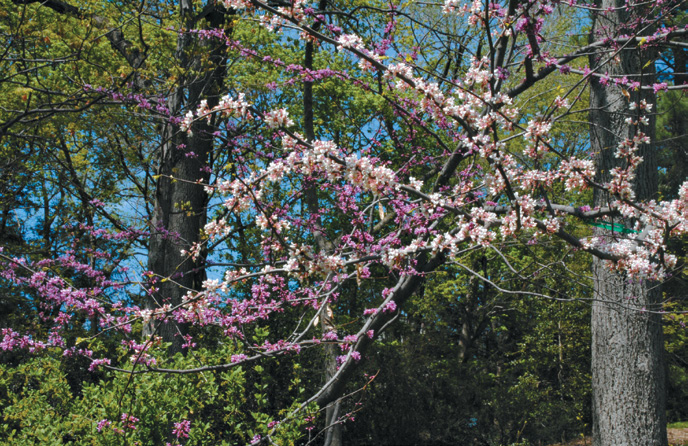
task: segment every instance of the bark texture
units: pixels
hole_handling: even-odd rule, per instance
[[[642,311],[642,307],[654,308],[658,297],[658,290],[650,288],[657,284],[631,282],[623,275],[610,272],[602,261],[596,260],[593,268],[596,300],[592,310],[592,377],[593,399],[593,445],[598,446],[630,446],[634,445],[667,446],[665,410],[665,392],[661,319],[659,315]]]
[[[593,406],[593,445],[598,446],[667,446],[665,408],[665,378],[661,316],[654,312],[660,309],[661,294],[657,283],[644,280],[633,280],[624,274],[610,271],[603,260],[593,259],[594,301],[592,309],[592,372]],[[611,169],[623,162],[615,157],[615,150],[620,141],[633,135],[637,128],[624,121],[634,113],[629,110],[629,102],[645,99],[652,104],[651,96],[609,82],[606,86],[599,80],[592,80],[590,94],[591,148],[597,160],[597,183],[609,181]],[[596,51],[591,58],[591,67],[602,75],[626,76],[645,85],[653,84],[653,64],[646,65],[650,55],[636,48]],[[593,40],[633,33],[623,25],[632,21],[621,0],[599,0],[596,5],[606,12],[595,16],[591,36]],[[650,144],[642,147],[639,154],[645,159],[638,169],[634,185],[636,199],[641,201],[654,198],[657,190],[657,165],[654,147]],[[629,235],[599,229],[595,235],[608,241]],[[612,196],[596,190],[594,201],[596,206],[606,206]],[[654,118],[642,129],[649,137],[654,138]],[[612,223],[628,226],[634,223],[617,219]]]
[[[191,136],[181,132],[178,125],[170,123],[164,127],[158,167],[158,181],[155,193],[155,205],[149,245],[148,267],[155,277],[157,290],[148,302],[148,308],[152,309],[167,304],[174,306],[182,302],[182,297],[190,290],[200,290],[205,274],[202,258],[194,262],[189,256],[181,253],[200,240],[202,229],[206,222],[206,212],[208,197],[201,183],[208,184],[213,147],[212,127],[204,119],[193,123]],[[201,99],[207,99],[209,108],[217,105],[225,74],[226,44],[215,39],[199,39],[196,34],[182,33],[178,40],[176,58],[186,76],[172,92],[168,100],[168,106],[173,116],[180,116],[184,110],[195,110]],[[154,333],[161,336],[164,342],[172,342],[171,353],[181,351],[186,327],[170,320],[157,325],[149,324],[143,335]],[[196,29],[198,18],[194,18],[194,8],[191,0],[181,0],[180,7],[188,29]],[[208,28],[220,28],[224,26],[225,14],[216,8],[202,15]]]
[[[323,446],[342,446],[342,427],[338,420],[341,415],[341,402],[337,400],[327,405],[326,410],[325,426],[327,426]],[[303,97],[304,131],[307,140],[312,143],[315,139],[313,82],[306,80],[303,84]],[[324,382],[328,382],[337,373],[337,346],[333,344],[325,344],[323,348],[323,360]],[[320,321],[323,334],[330,332],[336,333],[336,328],[332,307],[329,302],[324,304],[321,314]],[[315,232],[314,236],[320,253],[329,253],[332,249],[328,240],[323,235],[325,231],[320,231],[322,221],[318,218],[314,220]],[[320,211],[316,188],[312,186],[305,191],[305,200],[307,208],[312,215],[318,215]],[[313,63],[315,47],[312,41],[307,41],[305,48],[304,67],[309,70],[313,70]],[[319,0],[319,11],[323,11],[327,4],[327,0]],[[317,31],[320,27],[319,21],[312,28]]]

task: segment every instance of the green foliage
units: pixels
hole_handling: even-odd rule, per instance
[[[584,256],[571,252],[567,268],[544,256],[543,249],[505,248],[511,269],[490,251],[478,251],[457,261],[507,289],[551,295],[563,300],[550,300],[504,293],[455,266],[430,277],[423,293],[417,297],[400,323],[388,329],[365,367],[372,380],[355,423],[346,426],[345,438],[353,444],[422,444],[426,445],[477,444],[495,445],[551,443],[577,437],[590,429],[589,323],[590,307],[586,299],[589,285],[575,278],[586,273],[589,266]]]
[[[685,403],[688,398],[688,334],[685,329],[688,319],[685,314],[688,296],[686,292],[686,282],[688,278],[688,272],[686,268],[687,250],[688,245],[684,236],[683,238],[669,240],[669,249],[677,255],[679,261],[670,278],[663,284],[664,308],[668,313],[664,318],[664,329],[667,364],[667,420],[672,421],[685,420],[688,416],[688,408]],[[675,192],[688,176],[688,151],[686,151],[686,140],[688,133],[688,103],[682,91],[677,92],[669,91],[659,96],[658,106],[657,126],[659,178],[659,194],[662,199],[675,198]],[[679,65],[685,65],[684,49],[673,50],[669,56],[674,59],[676,73],[684,73],[685,69]],[[685,74],[674,78],[675,83],[685,82]],[[686,19],[683,13],[679,13],[676,18],[679,22]]]
[[[664,328],[667,364],[668,370],[667,391],[667,418],[670,422],[688,419],[688,408],[685,403],[688,393],[688,364],[685,359],[688,354],[688,334],[685,329],[688,322],[688,316],[680,310],[685,308],[685,296],[679,296],[664,306],[669,313],[664,319]]]
[[[172,433],[174,424],[189,419],[191,427],[185,445],[223,445],[246,444],[257,434],[263,435],[271,430],[269,423],[287,415],[298,403],[278,414],[271,414],[267,399],[268,388],[265,384],[247,382],[244,370],[240,367],[218,372],[209,371],[187,375],[152,373],[137,375],[109,372],[95,374],[101,378],[91,383],[81,383],[76,392],[70,385],[67,371],[69,359],[46,356],[28,360],[16,367],[0,366],[0,443],[21,445],[54,444],[102,445],[163,444],[176,438]],[[273,434],[274,441],[281,445],[294,445],[305,433],[305,415],[280,423]],[[212,359],[208,351],[202,350],[186,358],[178,355],[169,362],[170,367],[191,368],[200,360]],[[135,417],[139,421],[127,423],[123,414]],[[101,425],[101,432],[97,427],[103,419],[111,423]]]
[[[658,163],[660,167],[660,193],[662,198],[674,198],[671,194],[675,193],[688,176],[688,152],[686,148],[686,140],[688,132],[688,121],[686,117],[688,113],[688,102],[682,92],[675,92],[671,91],[661,95],[658,105],[660,112],[657,119],[657,134],[660,150]]]

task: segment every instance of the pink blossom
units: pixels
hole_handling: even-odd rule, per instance
[[[126,428],[133,430],[137,430],[136,424],[139,420],[139,419],[133,416],[126,413],[122,413],[120,418],[123,426],[126,430]]]
[[[107,427],[108,427],[113,423],[105,418],[97,423],[97,428],[98,432],[103,432],[101,431]]]
[[[232,363],[237,363],[245,360],[248,358],[247,355],[243,354],[236,354],[231,356],[230,361]]]
[[[392,300],[391,300],[387,303],[386,303],[383,309],[384,312],[394,312],[397,308],[397,307],[396,303]]]
[[[333,341],[338,339],[337,334],[335,331],[329,331],[324,334],[323,335],[323,340]]]
[[[189,437],[190,425],[190,421],[185,419],[179,422],[174,422],[174,428],[171,433],[176,436],[178,439],[187,438]]]
[[[89,371],[95,371],[102,365],[110,365],[112,361],[108,358],[104,358],[102,359],[96,359],[92,361],[89,367]]]
[[[667,91],[668,89],[668,84],[665,82],[660,82],[662,83],[657,83],[653,84],[653,92],[656,94],[661,91]]]

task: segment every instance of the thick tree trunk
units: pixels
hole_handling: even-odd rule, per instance
[[[206,210],[208,198],[203,185],[209,182],[209,165],[213,148],[212,127],[203,119],[192,124],[192,135],[185,135],[176,124],[169,123],[164,127],[158,167],[158,180],[155,196],[155,207],[150,235],[148,265],[157,280],[156,289],[148,304],[151,309],[167,304],[174,306],[182,302],[182,297],[190,290],[200,290],[205,274],[202,258],[195,262],[182,252],[200,240],[201,231],[206,222]],[[209,107],[217,105],[225,73],[224,68],[226,45],[214,39],[200,40],[195,34],[185,33],[179,36],[176,56],[183,71],[189,80],[180,80],[179,86],[172,92],[167,104],[173,117],[181,115],[185,104],[187,110],[195,110],[201,99],[207,99]],[[170,352],[174,353],[182,350],[184,327],[171,319],[155,327],[152,323],[144,330],[146,335],[156,332],[166,342],[173,343]],[[192,29],[197,25],[191,0],[181,0],[181,11],[188,29]],[[213,9],[204,15],[210,28],[222,28],[224,24],[224,12]]]
[[[633,282],[623,275],[612,272],[597,259],[594,263],[595,301],[592,311],[592,377],[593,399],[593,444],[597,446],[623,446],[642,445],[665,446],[667,442],[665,411],[665,392],[661,319],[658,314],[645,311],[641,308],[655,309],[659,292],[651,287],[657,285],[647,282]]]
[[[593,263],[594,301],[592,309],[592,374],[593,406],[593,445],[598,446],[667,446],[665,409],[665,380],[661,316],[657,312],[661,296],[657,283],[645,280],[631,279],[626,274],[610,271],[603,260],[595,259]],[[606,87],[598,80],[592,80],[590,94],[591,149],[595,153],[597,164],[597,181],[603,183],[609,180],[611,169],[623,162],[615,157],[616,148],[620,141],[633,135],[636,129],[624,121],[630,116],[629,101],[638,101],[643,98],[652,103],[651,98],[627,87],[621,87],[610,81]],[[625,75],[646,85],[653,83],[653,64],[644,67],[648,55],[637,49],[620,50],[616,54],[601,51],[591,57],[591,67],[601,74],[621,77]],[[600,0],[597,6],[606,12],[595,17],[592,39],[597,39],[632,33],[622,25],[631,22],[622,0]],[[657,190],[656,154],[650,144],[641,148],[639,153],[644,159],[637,172],[634,188],[637,200],[653,198]],[[595,235],[611,242],[614,237],[628,237],[618,232],[598,230]],[[596,206],[606,206],[612,196],[597,191],[594,200]],[[641,130],[653,137],[654,119]],[[627,226],[631,223],[617,220],[613,223]]]

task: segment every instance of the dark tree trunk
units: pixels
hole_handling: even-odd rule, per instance
[[[657,283],[646,280],[630,279],[626,274],[610,271],[603,260],[593,259],[594,299],[592,310],[592,373],[593,407],[593,444],[597,446],[625,445],[667,446],[665,410],[665,380],[661,316],[656,311],[660,309],[661,294]],[[609,180],[611,169],[623,162],[615,157],[616,148],[620,141],[633,135],[637,128],[624,120],[633,113],[629,108],[629,101],[645,99],[652,104],[651,97],[610,82],[606,87],[597,80],[592,80],[590,94],[591,148],[597,160],[597,181],[603,183]],[[599,73],[614,76],[628,76],[644,85],[653,84],[653,64],[646,65],[650,55],[635,48],[626,50],[605,52],[599,51],[591,57],[591,67]],[[632,33],[622,25],[631,21],[622,0],[600,0],[597,6],[608,12],[595,16],[592,39],[597,39]],[[638,169],[634,187],[636,199],[641,201],[654,198],[657,190],[657,168],[655,150],[650,144],[640,148],[639,155],[645,159]],[[595,235],[611,242],[615,238],[627,236],[617,232],[597,230]],[[594,201],[596,206],[605,206],[612,197],[596,190]],[[642,131],[654,138],[654,118],[648,126],[643,126]],[[632,222],[617,220],[613,223],[629,226]]]
[[[342,428],[338,420],[341,415],[341,404],[338,400],[329,404],[326,408],[325,426],[327,426],[323,446],[342,446]],[[315,140],[313,81],[304,81],[303,96],[304,130],[306,138],[310,143]],[[323,346],[324,359],[323,357],[324,379],[326,383],[337,373],[337,344],[327,344]],[[330,332],[336,332],[336,327],[334,323],[334,314],[330,304],[326,303],[321,313],[320,322],[323,334]],[[309,187],[305,192],[305,199],[308,210],[313,215],[317,215],[320,211],[316,187]],[[321,223],[320,218],[316,219],[315,237],[320,253],[327,253],[332,249],[329,243],[319,231]],[[308,41],[305,47],[304,68],[312,70],[315,50],[314,42]],[[326,6],[326,0],[320,0],[319,10],[323,11]],[[319,21],[313,28],[318,30],[320,26]]]
[[[688,83],[688,54],[684,48],[672,48],[671,50],[674,57],[674,85],[683,85]]]
[[[149,245],[148,267],[157,280],[155,292],[149,302],[149,308],[156,308],[165,304],[178,305],[188,290],[200,290],[205,274],[202,258],[194,261],[182,252],[201,240],[201,231],[206,222],[206,211],[208,198],[203,185],[209,182],[209,170],[213,148],[212,128],[204,119],[193,123],[191,136],[181,132],[178,125],[169,123],[163,129],[162,142],[159,155],[158,178],[155,194],[155,206]],[[178,86],[169,96],[168,105],[172,116],[180,116],[185,110],[195,110],[201,99],[207,99],[209,107],[217,105],[225,73],[224,67],[226,50],[225,44],[215,39],[199,39],[196,34],[184,33],[178,39],[176,58],[187,79],[180,79]],[[181,351],[186,328],[170,319],[156,327],[151,324],[144,330],[146,335],[155,332],[162,337],[163,341],[172,343],[171,353]],[[187,29],[195,29],[197,25],[193,5],[190,0],[182,0],[180,5]],[[222,28],[224,24],[224,12],[216,9],[210,9],[204,16],[209,28]]]

